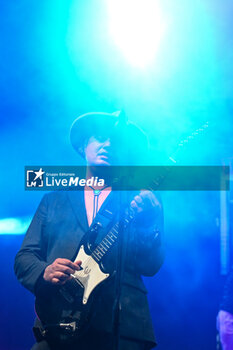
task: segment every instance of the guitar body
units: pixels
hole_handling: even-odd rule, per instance
[[[81,260],[82,262],[80,270],[75,272],[72,276],[72,280],[66,282],[65,286],[59,287],[55,286],[53,291],[42,297],[36,299],[35,308],[37,315],[45,329],[54,328],[54,326],[61,324],[69,324],[75,320],[75,337],[81,336],[87,330],[90,319],[90,310],[93,303],[94,296],[92,295],[97,286],[98,286],[111,275],[103,271],[102,265],[101,261],[97,262],[92,255],[92,246],[83,240],[76,257],[75,261]],[[60,329],[57,333],[53,331],[53,337],[60,337]]]
[[[90,295],[95,288],[102,282],[109,277],[109,274],[107,273],[102,272],[102,271],[99,264],[95,261],[93,257],[85,252],[85,250],[84,245],[82,245],[79,250],[78,254],[75,260],[76,261],[82,260],[81,270],[76,272],[72,275],[78,283],[82,285],[83,291],[83,296],[82,303],[85,304],[87,303]]]

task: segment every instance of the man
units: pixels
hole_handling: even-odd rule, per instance
[[[140,350],[153,348],[155,342],[145,289],[140,275],[152,276],[158,271],[162,264],[164,256],[162,245],[163,217],[161,204],[152,192],[146,191],[128,193],[128,197],[112,189],[112,177],[106,169],[111,165],[127,164],[129,160],[134,164],[146,150],[147,140],[143,132],[132,123],[121,121],[115,114],[101,113],[88,113],[76,119],[71,128],[71,142],[76,151],[87,161],[87,178],[102,175],[106,181],[102,188],[85,187],[84,191],[54,192],[44,196],[28,230],[20,250],[15,258],[15,272],[20,282],[36,296],[36,310],[40,319],[36,320],[34,331],[37,341],[33,349],[40,350],[76,349],[80,350],[101,349]],[[86,246],[90,248],[90,254],[97,245],[100,233],[89,229],[93,228],[97,217],[102,219],[107,228],[106,232],[113,227],[117,227],[121,232],[122,247],[118,241],[106,255],[100,265],[102,270],[110,276],[92,292],[92,300],[84,310],[86,329],[81,336],[78,336],[78,327],[82,313],[74,307],[77,300],[74,282],[75,275],[85,273],[84,262],[76,256],[83,238]],[[118,223],[120,209],[130,207],[134,212],[134,218],[125,230]],[[98,261],[99,254],[94,262]],[[70,322],[67,327],[67,318]],[[109,218],[106,213],[111,213]]]

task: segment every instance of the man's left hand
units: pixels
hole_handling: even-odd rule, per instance
[[[142,190],[138,196],[137,194],[131,202],[131,206],[135,211],[136,213],[149,212],[153,211],[155,214],[156,215],[161,209],[161,205],[159,201],[156,197],[153,192],[146,190]]]

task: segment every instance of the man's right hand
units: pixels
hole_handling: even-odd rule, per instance
[[[71,274],[74,274],[74,272],[80,270],[80,266],[82,262],[80,261],[73,262],[67,259],[62,258],[58,258],[50,265],[46,267],[43,277],[45,281],[58,285],[64,285],[68,280],[72,279]]]

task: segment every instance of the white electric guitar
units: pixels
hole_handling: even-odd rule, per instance
[[[101,264],[100,264],[102,260],[116,242],[118,238],[119,227],[119,223],[117,222],[90,255],[86,253],[84,245],[81,245],[75,261],[82,261],[81,270],[75,272],[72,276],[84,289],[83,294],[82,303],[85,304],[87,303],[90,295],[95,288],[102,282],[107,279],[111,275],[108,273],[104,273],[101,269]],[[133,210],[129,209],[126,213],[123,224],[126,228],[133,219],[135,215]],[[99,223],[95,223],[97,230]]]
[[[81,270],[77,271],[72,275],[77,282],[82,286],[83,290],[83,294],[82,303],[86,304],[92,292],[98,285],[109,277],[109,274],[102,271],[100,267],[100,263],[102,259],[115,243],[118,237],[119,226],[118,222],[110,231],[106,236],[90,255],[86,253],[84,245],[81,245],[77,256],[75,261],[82,261]],[[177,164],[178,160],[177,159],[178,154],[188,142],[196,136],[204,131],[208,126],[208,122],[200,128],[196,130],[186,139],[180,142],[176,151],[169,159],[172,165]],[[155,190],[159,189],[159,186],[164,179],[166,175],[170,172],[171,167],[165,167],[165,174],[153,180],[149,190]],[[133,210],[129,210],[125,218],[124,226],[126,226],[133,220],[134,216]]]

